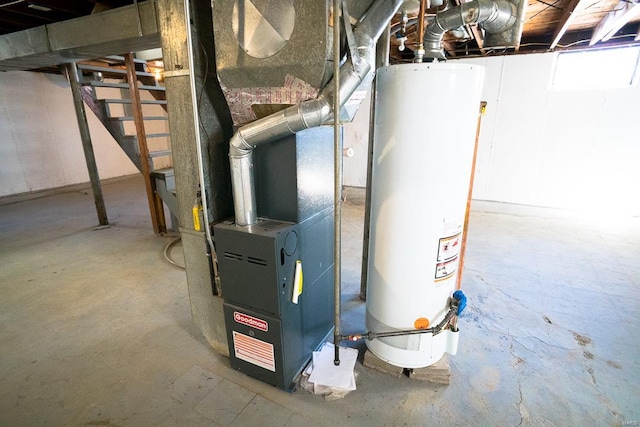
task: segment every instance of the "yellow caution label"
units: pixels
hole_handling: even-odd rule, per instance
[[[297,260],[295,266],[295,270],[293,284],[292,301],[294,304],[298,304],[299,297],[302,293],[303,287],[303,278],[302,265],[300,260]]]
[[[201,228],[200,215],[202,211],[202,207],[198,205],[195,205],[192,210],[193,218],[194,230],[197,231],[201,231]]]

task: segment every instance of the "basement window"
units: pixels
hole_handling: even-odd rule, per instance
[[[640,59],[640,46],[572,52],[560,52],[557,57],[552,85],[552,89],[559,90],[581,90],[604,89],[623,88],[635,85],[639,77],[638,66]]]

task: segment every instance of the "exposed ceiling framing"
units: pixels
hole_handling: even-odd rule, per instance
[[[640,43],[640,0],[528,0],[520,44],[509,49],[492,49],[485,44],[483,30],[475,25],[468,26],[456,34],[446,34],[443,45],[449,57],[491,55],[556,50],[556,49],[597,47],[615,44]],[[102,12],[106,10],[136,3],[145,4],[147,0],[0,0],[0,37],[9,34],[13,37],[21,31]],[[413,50],[416,45],[416,32],[417,12],[409,15],[410,23],[407,27],[406,49],[402,52],[398,50],[399,41],[395,37],[391,37],[391,50],[392,62],[410,62],[413,58]],[[438,11],[471,0],[445,0],[444,6],[426,9],[426,22]],[[394,20],[397,25],[400,18]]]
[[[466,27],[468,37],[456,38],[449,35],[445,37],[445,49],[449,56],[475,56],[503,54],[537,52],[570,48],[587,48],[598,26],[605,21],[623,25],[609,25],[609,38],[601,37],[592,47],[637,43],[640,39],[640,0],[528,0],[526,10],[520,44],[510,49],[492,49],[485,46],[483,30],[474,25]],[[409,62],[413,58],[411,50],[415,45],[415,25],[407,27],[407,48],[403,53],[397,50],[398,42],[392,38],[391,54],[396,61]],[[471,0],[448,0],[455,6]],[[427,18],[437,12],[438,8],[427,9]],[[411,13],[409,17],[410,22],[417,16]],[[394,22],[400,22],[399,16]],[[618,19],[613,21],[614,14]]]
[[[0,0],[0,35],[75,18],[88,15],[95,11],[96,12],[131,4],[132,0]]]

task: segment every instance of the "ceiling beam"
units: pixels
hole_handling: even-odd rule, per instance
[[[592,46],[600,41],[607,41],[626,24],[635,18],[640,15],[640,0],[620,0],[616,7],[603,18],[594,29],[589,45]]]
[[[466,30],[470,30],[471,33],[480,51],[483,55],[486,54],[486,50],[484,47],[484,39],[482,33],[478,27],[477,25],[468,25]]]
[[[571,0],[564,10],[562,17],[555,30],[552,38],[552,42],[549,49],[554,49],[560,41],[570,26],[577,13],[583,9],[588,2],[592,2],[592,0]]]

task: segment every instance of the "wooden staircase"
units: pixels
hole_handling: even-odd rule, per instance
[[[176,218],[177,208],[168,119],[166,114],[167,104],[164,87],[148,69],[146,61],[134,58],[131,53],[125,57],[111,56],[102,59],[77,64],[78,70],[82,77],[82,97],[86,105],[92,110],[144,177],[154,232],[159,234],[167,231],[163,202],[171,213],[173,227],[177,226]]]

